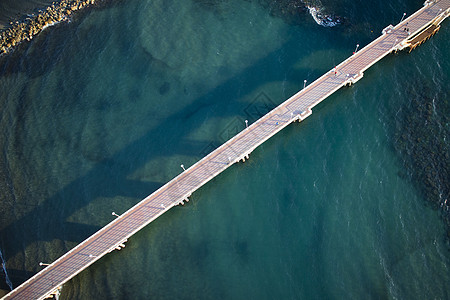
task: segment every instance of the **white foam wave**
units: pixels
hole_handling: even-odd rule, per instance
[[[311,6],[307,6],[309,12],[317,24],[326,27],[333,27],[340,24],[341,22],[339,18],[333,17],[331,15],[323,14],[321,13],[321,9],[316,7]]]
[[[48,24],[47,24],[44,26],[43,26],[41,31],[43,31],[47,28],[55,25],[61,22],[62,21],[54,21],[56,22],[52,22]]]
[[[7,285],[9,286],[12,291],[13,289],[13,287],[12,282],[11,282],[6,269],[6,262],[3,257],[1,250],[0,248],[0,259],[2,264],[2,268],[4,272]]]

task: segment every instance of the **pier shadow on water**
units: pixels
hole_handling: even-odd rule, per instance
[[[107,215],[112,221],[111,211],[121,213],[166,183],[159,181],[141,181],[129,179],[130,174],[135,172],[150,161],[178,156],[189,157],[190,162],[183,162],[188,166],[213,150],[239,130],[239,123],[233,124],[230,132],[223,134],[230,126],[230,121],[223,121],[217,132],[203,140],[189,138],[205,121],[212,117],[224,120],[243,120],[252,116],[254,121],[258,115],[266,112],[286,99],[281,97],[274,98],[259,88],[266,82],[282,82],[287,81],[302,82],[305,77],[311,81],[322,75],[322,71],[292,69],[299,56],[296,49],[300,49],[302,41],[290,39],[279,49],[260,59],[203,95],[195,99],[181,110],[173,112],[139,138],[111,155],[107,152],[89,157],[90,161],[96,161],[94,167],[59,190],[52,196],[42,200],[39,205],[32,208],[23,216],[13,221],[0,230],[1,247],[7,257],[23,257],[23,269],[17,261],[8,272],[15,287],[40,270],[39,261],[52,262],[74,246],[100,229],[98,225],[75,223],[67,220],[73,213],[90,205],[96,198],[110,198],[117,197],[121,199],[103,208],[102,213],[106,217],[100,217],[93,223],[108,223]],[[70,57],[83,48],[68,49],[74,45],[68,42],[67,35],[74,36],[78,34],[76,24],[64,24],[46,33],[32,45],[23,44],[12,56],[0,58],[0,76],[11,76],[24,73],[29,79],[47,75],[54,70],[59,61],[71,61]],[[25,87],[19,98],[15,147],[18,151],[26,141],[20,140],[22,136],[21,132],[28,129],[21,127],[20,112],[27,109],[27,103],[34,99],[27,99]],[[249,106],[249,102],[242,101],[242,95],[252,94],[266,97],[265,106],[255,114]],[[81,93],[66,101],[79,101],[88,107],[96,109],[101,113],[110,103],[108,97],[85,104]],[[58,241],[60,248],[51,253],[40,250],[34,254],[27,253],[29,246],[38,243],[41,249],[46,242]],[[94,49],[104,49],[110,36],[106,33],[99,37],[88,39]],[[235,245],[243,260],[247,259],[247,245],[243,242]],[[78,88],[82,91],[88,83],[80,70]],[[166,94],[173,86],[164,82],[160,87],[159,94]],[[326,42],[319,46],[314,44],[314,49],[318,51],[327,49]],[[171,177],[176,176],[182,169],[166,171]],[[34,258],[36,266],[30,273],[29,266]],[[139,91],[131,90],[130,95],[142,96]],[[14,191],[10,191],[8,202],[15,198]],[[145,62],[148,58],[142,51],[140,59]],[[123,54],[130,50],[122,43]],[[278,71],[260,72],[273,67]],[[286,91],[288,98],[296,90]],[[45,55],[37,55],[38,50],[42,50]],[[179,94],[183,97],[186,91],[180,90]],[[145,77],[145,71],[137,71]],[[246,126],[241,122],[242,129]]]

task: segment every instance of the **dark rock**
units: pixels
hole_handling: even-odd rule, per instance
[[[170,89],[170,84],[169,82],[165,82],[160,86],[159,90],[159,94],[162,95],[166,94]]]

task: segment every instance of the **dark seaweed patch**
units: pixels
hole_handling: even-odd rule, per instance
[[[437,94],[429,87],[420,82],[416,82],[407,87],[407,92],[410,103],[408,107],[402,109],[396,125],[394,146],[396,150],[402,157],[406,173],[421,192],[428,205],[439,211],[447,228],[447,241],[450,241],[450,174],[449,170],[450,162],[449,146],[450,130],[450,105],[447,92]]]

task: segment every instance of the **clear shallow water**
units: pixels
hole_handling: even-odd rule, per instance
[[[178,3],[160,0],[116,4],[107,9],[90,11],[68,24],[58,25],[1,61],[0,93],[3,108],[0,121],[3,154],[1,158],[1,248],[14,287],[39,270],[38,262],[51,262],[111,220],[111,211],[121,213],[179,173],[181,162],[188,167],[244,126],[243,119],[254,121],[259,113],[285,100],[302,87],[304,78],[310,82],[348,56],[356,43],[368,43],[407,6],[414,12],[422,3],[392,2],[388,8],[372,7],[374,14],[366,14],[368,3],[342,4],[340,13],[353,21],[353,27],[328,29],[317,26],[307,14],[304,26],[289,26],[254,4],[235,0],[213,5],[198,1]],[[407,177],[401,176],[404,164],[392,145],[396,115],[409,101],[404,86],[415,79],[441,90],[448,90],[449,75],[447,22],[436,36],[412,53],[388,57],[368,71],[358,85],[340,91],[322,103],[308,120],[291,126],[253,152],[248,162],[234,166],[195,193],[186,207],[176,207],[130,239],[126,248],[108,255],[64,286],[62,299],[233,298],[417,298],[448,298],[449,252],[443,240],[444,227],[436,212],[425,206],[419,192]]]

